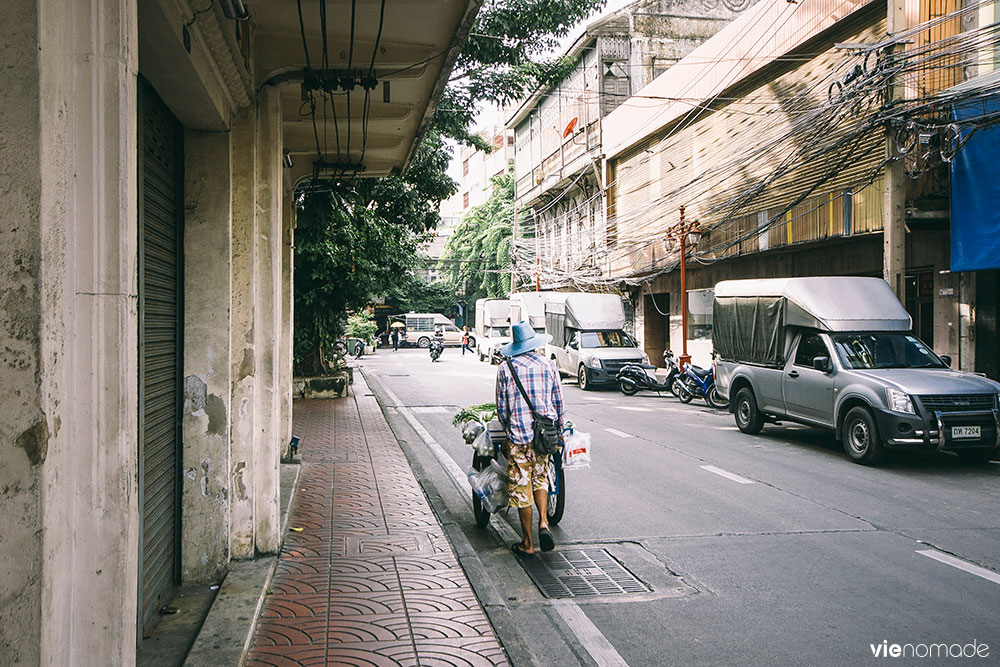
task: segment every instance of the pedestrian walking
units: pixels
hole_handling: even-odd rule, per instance
[[[527,322],[520,322],[512,327],[512,342],[501,347],[499,352],[510,359],[510,365],[503,363],[498,368],[496,388],[496,402],[498,417],[510,443],[507,464],[509,504],[518,510],[523,536],[522,542],[510,545],[514,554],[523,558],[533,557],[535,549],[532,537],[533,514],[532,500],[539,513],[538,541],[542,552],[554,549],[554,542],[548,526],[548,484],[547,480],[548,456],[538,454],[533,447],[534,433],[534,421],[528,399],[537,414],[553,419],[560,432],[564,417],[564,405],[558,372],[554,364],[536,350],[551,341],[551,335],[537,333]],[[511,372],[516,372],[516,380]]]
[[[469,344],[470,342],[470,335],[468,326],[463,327],[462,342],[462,356],[464,356],[466,350],[468,350],[471,354],[472,350]]]
[[[393,351],[398,351],[399,339],[399,331],[397,328],[393,328],[390,335],[391,343],[392,341]]]

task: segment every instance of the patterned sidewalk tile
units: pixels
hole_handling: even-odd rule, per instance
[[[503,651],[409,465],[373,397],[362,396],[366,386],[362,377],[356,379],[355,399],[296,401],[292,415],[302,449],[303,466],[278,564],[260,616],[247,664],[253,667],[331,665],[471,666],[508,664]]]

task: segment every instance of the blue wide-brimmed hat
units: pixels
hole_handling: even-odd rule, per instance
[[[522,321],[512,327],[512,342],[504,345],[499,348],[500,353],[504,356],[516,356],[542,347],[552,340],[552,336],[544,333],[538,333],[526,322]]]

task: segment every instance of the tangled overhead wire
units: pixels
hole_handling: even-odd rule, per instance
[[[954,105],[1000,91],[1000,79],[974,87],[956,86],[983,52],[992,52],[1000,44],[998,23],[959,32],[962,17],[989,3],[979,2],[925,22],[882,40],[870,29],[867,44],[849,45],[845,57],[832,51],[816,55],[812,60],[829,65],[824,75],[786,96],[770,95],[771,108],[763,117],[749,119],[743,127],[726,119],[733,131],[726,140],[698,146],[698,168],[690,157],[698,122],[726,109],[730,100],[707,100],[642,150],[618,159],[610,184],[611,205],[601,230],[589,210],[601,192],[574,200],[572,205],[539,210],[538,229],[530,236],[516,239],[517,277],[525,283],[539,275],[547,285],[591,288],[618,283],[636,285],[675,269],[678,252],[665,243],[662,232],[680,204],[687,204],[713,232],[709,244],[698,252],[707,263],[775,227],[815,212],[807,200],[836,183],[829,199],[858,192],[876,180],[889,161],[901,160],[910,178],[941,172],[978,128],[995,125],[1000,118],[985,112],[956,124],[949,112]],[[758,205],[779,187],[795,181],[794,194],[777,207]],[[739,99],[744,105],[767,101],[776,80]],[[931,41],[931,29],[939,33],[950,26],[955,34]],[[736,227],[755,214],[760,222],[746,229]],[[673,168],[666,179],[663,165]],[[883,150],[887,139],[893,150]]]

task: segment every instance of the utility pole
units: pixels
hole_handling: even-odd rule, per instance
[[[516,201],[516,182],[515,185],[512,231],[511,256],[511,268],[510,291],[511,295],[515,292],[516,284],[515,272],[516,268],[516,244],[518,236],[518,209]]]
[[[680,280],[682,323],[682,353],[678,359],[680,368],[684,369],[691,360],[687,350],[688,330],[687,320],[688,306],[686,283],[686,248],[689,241],[693,246],[699,242],[701,234],[700,225],[697,219],[689,223],[685,220],[685,208],[682,204],[679,209],[680,217],[679,222],[667,230],[667,236],[678,239],[680,246]]]
[[[892,126],[887,128],[886,149],[887,162],[884,172],[883,195],[883,276],[901,302],[905,299],[905,286],[904,281],[906,266],[906,229],[905,224],[907,180],[902,159],[898,153]],[[905,0],[887,0],[887,30],[890,37],[898,34],[906,28]],[[895,75],[887,90],[887,100],[890,105],[905,98],[905,88],[899,76]],[[895,44],[889,58],[900,56],[903,44]]]

